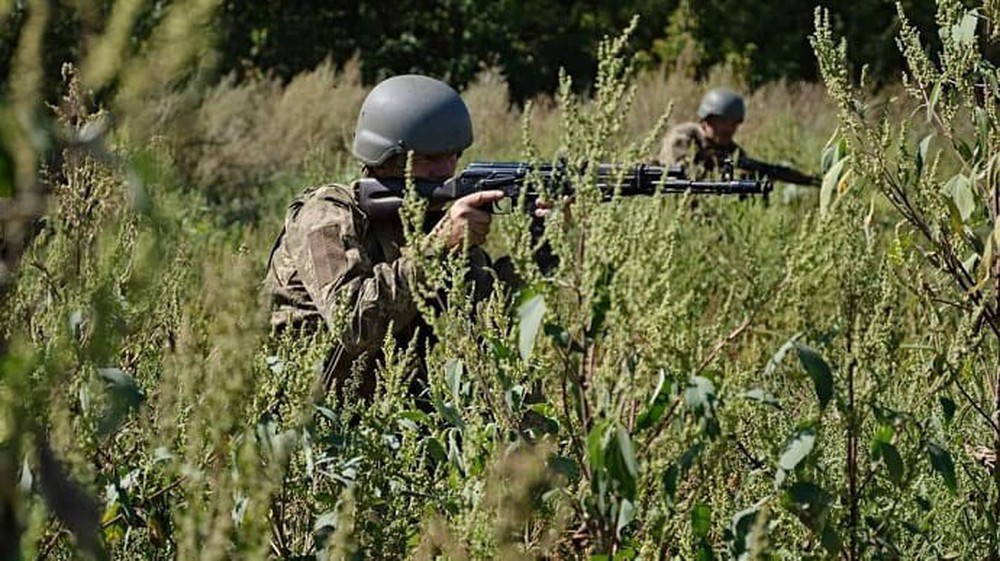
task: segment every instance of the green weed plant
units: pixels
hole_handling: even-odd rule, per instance
[[[829,97],[817,85],[771,84],[749,96],[750,120],[741,140],[762,158],[781,157],[825,174],[820,191],[764,201],[663,196],[601,201],[592,173],[577,172],[572,204],[558,196],[543,239],[560,259],[552,270],[536,266],[527,215],[498,218],[488,247],[510,254],[521,282],[476,301],[459,255],[444,259],[420,237],[421,201],[409,198],[403,210],[411,242],[428,272],[420,312],[439,340],[425,358],[387,339],[373,399],[315,394],[315,382],[338,329],[311,335],[271,334],[259,281],[286,201],[307,184],[351,178],[345,130],[365,92],[350,68],[339,75],[325,65],[283,87],[274,82],[204,86],[201,75],[209,53],[199,41],[170,53],[171,39],[192,37],[212,15],[211,2],[177,2],[138,58],[115,62],[134,3],[120,2],[76,70],[67,66],[65,97],[51,115],[34,101],[38,78],[27,72],[2,106],[4,268],[0,274],[0,558],[362,559],[997,558],[1000,512],[997,272],[996,71],[980,53],[996,39],[992,7],[939,2],[942,52],[928,54],[904,17],[900,43],[911,69],[890,100],[874,98],[853,74],[822,10],[813,37]],[[488,71],[466,93],[480,139],[469,158],[569,162],[646,162],[667,124],[686,120],[703,86],[678,75],[638,74],[627,54],[633,26],[603,43],[594,90],[581,98],[565,74],[557,98],[538,98],[520,109],[506,105],[502,80]],[[422,360],[430,391],[417,400],[408,389]],[[23,35],[20,58],[39,57],[37,30]],[[37,2],[32,15],[44,30],[45,3]]]

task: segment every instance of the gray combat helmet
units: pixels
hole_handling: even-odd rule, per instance
[[[461,152],[472,144],[473,138],[471,118],[466,106],[456,91],[441,81],[421,75],[401,75],[384,80],[375,86],[363,102],[356,127],[352,151],[355,157],[371,167],[381,165],[394,155],[412,151],[421,154],[437,154]]]
[[[743,98],[738,93],[726,88],[716,88],[707,92],[702,99],[697,112],[699,119],[705,119],[710,116],[716,116],[741,122],[745,119],[745,107]]]

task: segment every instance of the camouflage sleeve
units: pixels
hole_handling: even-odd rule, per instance
[[[688,126],[682,125],[673,128],[662,138],[661,149],[658,158],[660,165],[667,166],[671,166],[677,164],[690,164],[693,160],[695,154],[698,149],[697,139],[690,131]]]
[[[342,329],[340,338],[346,352],[355,356],[381,345],[390,322],[396,331],[404,329],[416,317],[417,309],[412,294],[418,274],[418,264],[404,252],[396,261],[373,264],[358,231],[353,209],[339,200],[319,198],[304,206],[293,226],[287,233],[290,247],[299,262],[297,267],[303,284],[321,315],[333,330]]]

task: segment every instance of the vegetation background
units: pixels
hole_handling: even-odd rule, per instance
[[[1000,365],[997,245],[1000,126],[996,2],[858,2],[825,8],[764,2],[519,3],[470,1],[351,5],[203,0],[56,2],[0,2],[3,96],[0,117],[0,558],[616,558],[1000,558]],[[461,280],[462,261],[426,260],[432,278],[449,286],[446,310],[426,315],[440,341],[428,358],[432,407],[419,407],[406,390],[411,354],[388,347],[372,403],[313,396],[310,388],[333,335],[301,339],[272,337],[259,282],[288,200],[308,185],[351,179],[358,171],[347,150],[366,87],[382,76],[413,69],[459,85],[475,119],[476,143],[464,158],[639,162],[651,155],[666,124],[689,118],[706,87],[727,83],[748,91],[748,120],[739,138],[761,158],[786,161],[825,176],[819,191],[782,188],[767,205],[759,201],[656,199],[601,202],[585,176],[572,214],[556,212],[546,236],[562,261],[545,275],[533,265],[526,217],[510,216],[498,222],[489,247],[510,253],[526,286],[474,307]],[[411,199],[405,215],[414,222],[422,209]]]

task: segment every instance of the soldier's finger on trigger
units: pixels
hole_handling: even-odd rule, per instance
[[[470,198],[469,204],[474,207],[481,207],[485,205],[491,204],[505,197],[505,192],[498,190],[489,190],[487,191],[482,191],[474,194]]]

